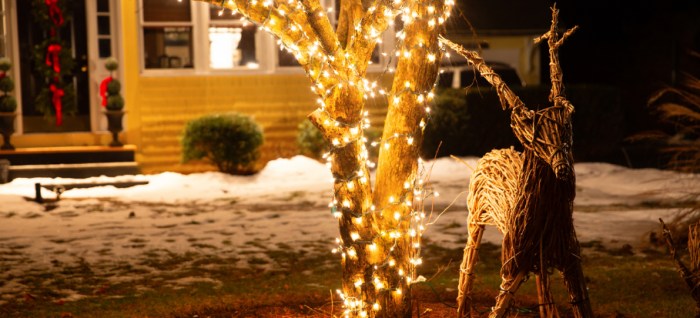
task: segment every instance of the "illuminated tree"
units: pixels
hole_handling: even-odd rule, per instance
[[[319,0],[200,0],[238,12],[279,38],[280,44],[293,53],[312,81],[312,89],[318,96],[319,108],[308,116],[332,146],[328,158],[334,178],[334,198],[330,206],[339,221],[340,235],[336,252],[342,256],[342,290],[337,291],[344,300],[346,316],[411,317],[410,284],[417,279],[415,271],[420,262],[420,242],[425,216],[419,208],[419,200],[426,195],[418,170],[419,163],[418,150],[420,145],[441,55],[437,37],[443,23],[449,15],[453,0],[345,0],[341,2],[337,29],[334,30],[328,17],[329,11],[322,7]],[[389,94],[365,76],[373,51],[382,34],[400,16],[404,28],[397,33],[397,63],[392,88]],[[368,125],[365,101],[375,96],[388,98],[388,112],[383,133],[374,188],[370,185],[367,153],[363,131]]]

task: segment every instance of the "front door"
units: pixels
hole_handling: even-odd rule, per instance
[[[23,133],[91,131],[91,127],[88,58],[86,7],[84,1],[58,0],[58,4],[39,0],[16,0],[20,72]]]

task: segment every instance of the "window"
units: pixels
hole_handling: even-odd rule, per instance
[[[98,50],[98,54],[100,58],[107,58],[112,56],[112,43],[111,39],[112,35],[111,25],[110,8],[110,0],[97,0],[97,24]]]
[[[154,69],[189,68],[194,68],[193,53],[193,40],[192,7],[189,0],[176,1],[170,0],[142,0],[143,36],[143,44],[144,50],[143,55],[145,69]]]
[[[255,69],[259,68],[259,62],[256,55],[256,38],[257,28],[253,24],[248,22],[239,14],[233,14],[229,11],[220,10],[218,7],[212,5],[209,9],[209,16],[210,22],[208,30],[209,42],[209,66],[213,69],[229,69],[242,68]]]
[[[262,31],[254,24],[246,20],[239,14],[227,9],[223,10],[216,6],[191,0],[140,0],[142,35],[141,39],[143,68],[148,74],[163,75],[184,70],[197,74],[206,74],[214,72],[253,72],[257,71],[270,72],[280,70],[296,72],[300,67],[295,57],[289,52],[282,50],[275,44],[276,40],[270,35]],[[325,8],[334,8],[328,10],[332,25],[336,23],[337,0],[321,0]],[[99,35],[108,38],[109,28],[101,26],[98,21]],[[380,53],[382,48],[378,46],[372,59],[375,64],[381,62]],[[97,0],[99,13],[100,2],[110,0]]]

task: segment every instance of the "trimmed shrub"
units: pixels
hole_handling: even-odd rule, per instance
[[[116,59],[109,57],[105,62],[105,68],[110,71],[110,77],[104,80],[110,80],[106,88],[107,98],[106,109],[110,111],[121,111],[124,107],[125,102],[124,98],[120,94],[121,87],[121,83],[118,79],[114,78],[113,73],[117,70],[119,65]]]
[[[0,91],[2,91],[2,95],[0,95],[0,112],[15,112],[17,107],[17,102],[14,96],[8,95],[14,90],[15,84],[13,79],[9,77],[7,73],[10,69],[12,65],[10,60],[7,58],[0,58]]]
[[[514,145],[521,148],[510,127],[510,111],[502,111],[496,91],[491,88],[473,88],[465,90],[446,89],[438,91],[435,100],[434,110],[425,131],[425,137],[422,148],[422,156],[429,158],[435,156],[438,143],[442,141],[438,157],[450,155],[467,156],[481,156],[492,149],[505,148]],[[566,88],[567,96],[576,109],[573,116],[574,154],[576,161],[613,161],[619,153],[624,136],[624,117],[618,91],[612,87],[581,85],[568,85]],[[536,110],[550,105],[548,98],[550,87],[544,86],[513,88],[516,93],[530,109]]]
[[[322,158],[323,154],[330,150],[330,145],[327,143],[322,134],[308,119],[301,122],[298,127],[297,144],[299,148],[299,154],[318,160]],[[368,139],[367,146],[370,161],[376,162],[377,160],[379,151],[378,147],[374,147],[370,146],[370,143],[381,139],[382,134],[382,130],[373,128],[363,129],[364,136]]]
[[[314,126],[312,122],[306,119],[300,123],[298,127],[297,144],[298,145],[300,154],[317,160],[321,159],[322,155],[329,150],[329,145],[324,139],[321,132]]]
[[[263,135],[261,127],[250,117],[236,113],[206,115],[187,123],[182,141],[182,161],[187,162],[191,160],[206,159],[216,166],[219,171],[231,174],[250,174],[254,172],[254,166],[260,155],[259,149],[263,142]]]
[[[108,110],[115,111],[122,110],[124,106],[125,103],[123,97],[120,95],[109,95],[107,98],[107,102],[106,109]]]
[[[1,78],[0,79],[0,91],[2,91],[8,93],[13,91],[15,86],[14,82],[11,77],[5,76]]]
[[[17,102],[14,96],[6,95],[2,96],[0,96],[0,112],[15,112],[15,111],[17,107]]]

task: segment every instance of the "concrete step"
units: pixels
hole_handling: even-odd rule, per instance
[[[56,164],[20,165],[10,165],[8,171],[8,181],[17,178],[35,178],[39,177],[54,178],[60,177],[63,178],[85,178],[99,176],[108,176],[131,175],[140,174],[140,169],[136,162],[130,162],[82,163]]]
[[[126,145],[122,147],[90,146],[58,147],[48,147],[20,148],[13,150],[0,150],[0,159],[8,160],[12,166],[25,165],[75,164],[89,163],[128,162],[134,162],[136,147],[132,145]]]

